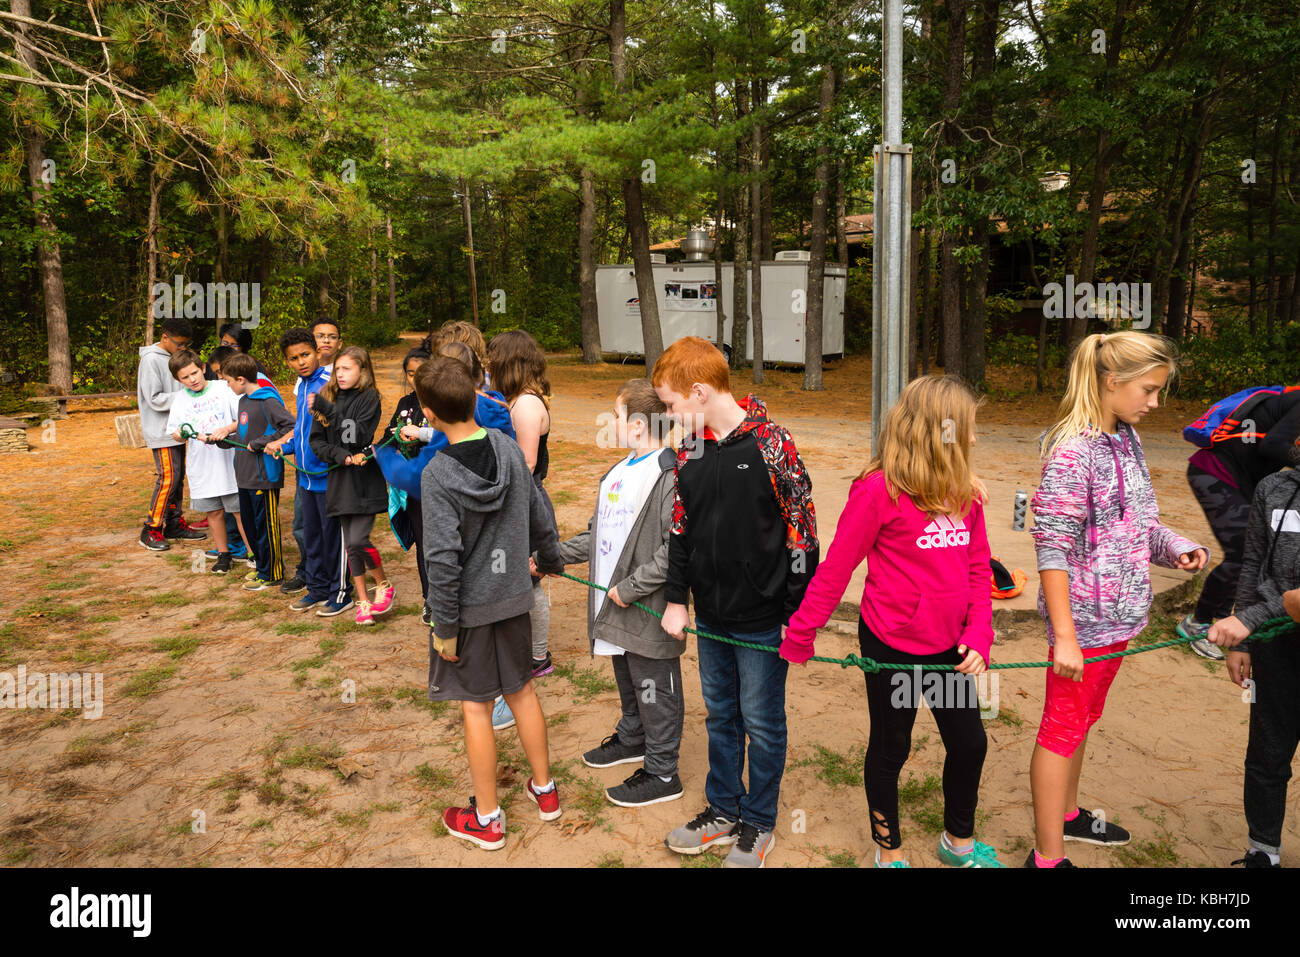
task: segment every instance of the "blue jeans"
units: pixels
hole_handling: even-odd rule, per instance
[[[775,830],[780,786],[785,766],[787,746],[785,692],[788,664],[780,655],[736,646],[701,637],[697,643],[702,692],[707,711],[709,770],[705,786],[706,799],[714,812],[729,819],[747,822],[762,831]],[[696,629],[777,648],[781,641],[781,627],[758,633],[739,633],[697,620]],[[742,782],[748,735],[749,789]]]

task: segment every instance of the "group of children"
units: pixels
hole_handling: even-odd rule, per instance
[[[532,679],[552,669],[547,644],[548,603],[539,579],[580,563],[589,567],[588,632],[592,654],[610,657],[622,708],[612,734],[582,756],[588,766],[641,765],[606,797],[625,808],[676,800],[685,794],[677,771],[684,712],[680,661],[693,602],[696,629],[745,644],[700,638],[697,647],[709,750],[704,809],[664,838],[681,855],[727,846],[727,866],[763,867],[774,846],[787,745],[785,691],[789,663],[804,665],[857,565],[868,562],[859,623],[860,653],[885,664],[953,666],[948,695],[931,705],[945,749],[940,861],[955,867],[1004,867],[973,831],[987,743],[972,682],[988,667],[993,639],[985,489],[970,467],[978,401],[955,377],[922,377],[909,384],[883,421],[875,454],[856,481],[822,562],[810,479],[789,432],[771,421],[761,400],[732,396],[726,358],[708,341],[688,336],[669,345],[647,379],[628,380],[613,399],[618,441],[628,453],[602,476],[587,529],[561,543],[544,485],[550,420],[544,355],[526,332],[503,333],[485,347],[474,328],[459,323],[405,358],[408,387],[380,443],[368,454],[380,416],[369,360],[362,349],[343,349],[323,377],[310,332],[292,329],[280,343],[299,380],[297,422],[249,376],[245,355],[229,356],[220,369],[227,388],[194,389],[202,373],[183,351],[186,330],[165,325],[163,341],[199,443],[190,463],[193,504],[214,519],[237,486],[243,528],[258,554],[254,588],[274,585],[279,567],[263,541],[275,533],[280,454],[338,466],[304,494],[323,498],[304,504],[309,583],[328,587],[324,537],[334,536],[358,591],[358,623],[391,607],[392,591],[368,537],[375,513],[388,509],[399,542],[416,547],[430,633],[429,698],[461,702],[473,798],[443,814],[448,833],[486,849],[502,848],[507,832],[497,793],[495,732],[515,724],[532,773],[523,790],[546,822],[563,814],[551,771],[546,722]],[[1122,650],[1145,627],[1151,598],[1149,561],[1192,572],[1206,565],[1209,550],[1162,526],[1136,429],[1177,367],[1167,339],[1128,331],[1087,337],[1076,350],[1058,420],[1043,437],[1043,478],[1034,500],[1036,545],[1050,658],[1043,716],[1030,766],[1036,837],[1027,867],[1070,867],[1063,843],[1127,844],[1127,831],[1077,806],[1085,744],[1123,659],[1084,663],[1084,658]],[[869,731],[863,777],[878,867],[908,867],[898,815],[898,787],[921,695],[900,695],[889,671],[865,674]],[[1237,594],[1238,622],[1220,623],[1209,639],[1230,647],[1284,608],[1300,620],[1300,550],[1268,539],[1268,518],[1258,500],[1249,541],[1268,553],[1247,566]],[[1257,789],[1247,866],[1275,866],[1281,826],[1287,782],[1275,760],[1268,786]],[[1286,738],[1295,753],[1297,723],[1276,700],[1258,722],[1252,706],[1251,737]],[[207,485],[209,449],[240,434],[234,483]],[[1295,690],[1296,655],[1288,645],[1269,687]],[[1300,497],[1300,483],[1283,478],[1261,484],[1261,495]],[[301,601],[336,607],[347,595],[311,590]],[[1250,672],[1249,658],[1236,651],[1233,679]],[[664,447],[669,425],[686,436],[675,450]],[[165,536],[170,512],[154,506]],[[365,573],[378,579],[369,599]]]

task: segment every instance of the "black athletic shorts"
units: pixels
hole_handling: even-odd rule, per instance
[[[529,612],[487,625],[459,629],[456,663],[445,661],[434,649],[431,634],[428,696],[430,700],[491,702],[499,695],[512,694],[520,689],[531,679],[532,659],[532,632]]]

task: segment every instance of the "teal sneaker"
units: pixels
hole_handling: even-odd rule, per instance
[[[964,854],[960,854],[949,848],[941,835],[939,846],[939,857],[942,863],[949,866],[960,868],[1001,868],[1006,866],[998,860],[996,850],[989,845],[976,841],[972,849]]]
[[[905,858],[901,860],[888,863],[882,863],[880,856],[880,850],[878,846],[875,855],[874,868],[910,868],[910,864]]]

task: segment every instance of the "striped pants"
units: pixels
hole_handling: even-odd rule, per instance
[[[280,582],[284,576],[280,521],[278,514],[280,489],[251,489],[239,488],[240,513],[246,534],[251,540],[246,543],[255,559],[257,575],[268,581]]]
[[[185,473],[185,445],[152,449],[157,476],[149,507],[146,527],[162,532],[175,527],[182,515],[181,504]]]

